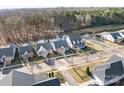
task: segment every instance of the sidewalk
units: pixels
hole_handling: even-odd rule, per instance
[[[69,85],[74,86],[78,86],[78,84],[77,83],[67,70],[63,70],[65,71],[61,71],[62,74],[69,84]]]

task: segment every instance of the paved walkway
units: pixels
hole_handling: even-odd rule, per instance
[[[68,71],[69,70],[67,70],[61,71],[62,74],[67,81],[68,81],[69,85],[74,86],[78,86],[77,82],[75,81],[73,77],[72,77]]]

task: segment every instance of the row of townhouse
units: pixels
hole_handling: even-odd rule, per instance
[[[11,63],[12,59],[13,61],[16,56],[16,52],[18,51],[20,59],[21,58],[22,58],[26,55],[28,55],[28,58],[32,58],[34,57],[34,53],[36,53],[38,57],[39,56],[47,56],[50,52],[51,54],[55,51],[60,53],[69,49],[70,48],[79,48],[81,49],[85,47],[85,45],[80,35],[76,34],[67,34],[69,35],[65,35],[61,38],[54,39],[52,40],[48,40],[44,42],[36,42],[33,46],[31,43],[25,44],[21,46],[18,47],[14,45],[14,44],[8,47],[4,48],[0,48],[0,62],[3,62],[8,60],[9,62],[6,63]]]

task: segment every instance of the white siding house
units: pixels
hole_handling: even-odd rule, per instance
[[[107,33],[109,32],[104,32],[98,35],[102,36],[100,37],[103,38],[105,40],[107,40],[113,42],[120,43],[124,38],[123,39],[123,34],[119,32],[115,32]]]
[[[71,48],[84,48],[85,46],[85,45],[80,35],[76,34],[69,34],[64,36],[63,35],[63,39],[67,41],[68,46]]]
[[[103,40],[107,40],[113,42],[114,42],[114,39],[110,33],[105,33],[107,34],[101,34],[101,38],[105,39]]]

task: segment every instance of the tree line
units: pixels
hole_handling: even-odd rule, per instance
[[[124,22],[124,12],[123,8],[89,8],[91,9],[85,8],[86,9],[80,8],[81,9],[76,8],[70,9],[72,8],[66,9],[68,8],[57,8],[55,9],[24,9],[6,10],[0,11],[0,38],[1,42],[0,44],[17,43],[24,43],[30,41],[36,41],[39,39],[47,38],[51,38],[55,36],[55,33],[53,32],[46,32],[49,30],[53,31],[56,30],[64,30],[65,32],[69,32],[73,30],[84,29],[82,28],[90,27],[107,25],[118,24],[123,24]]]

